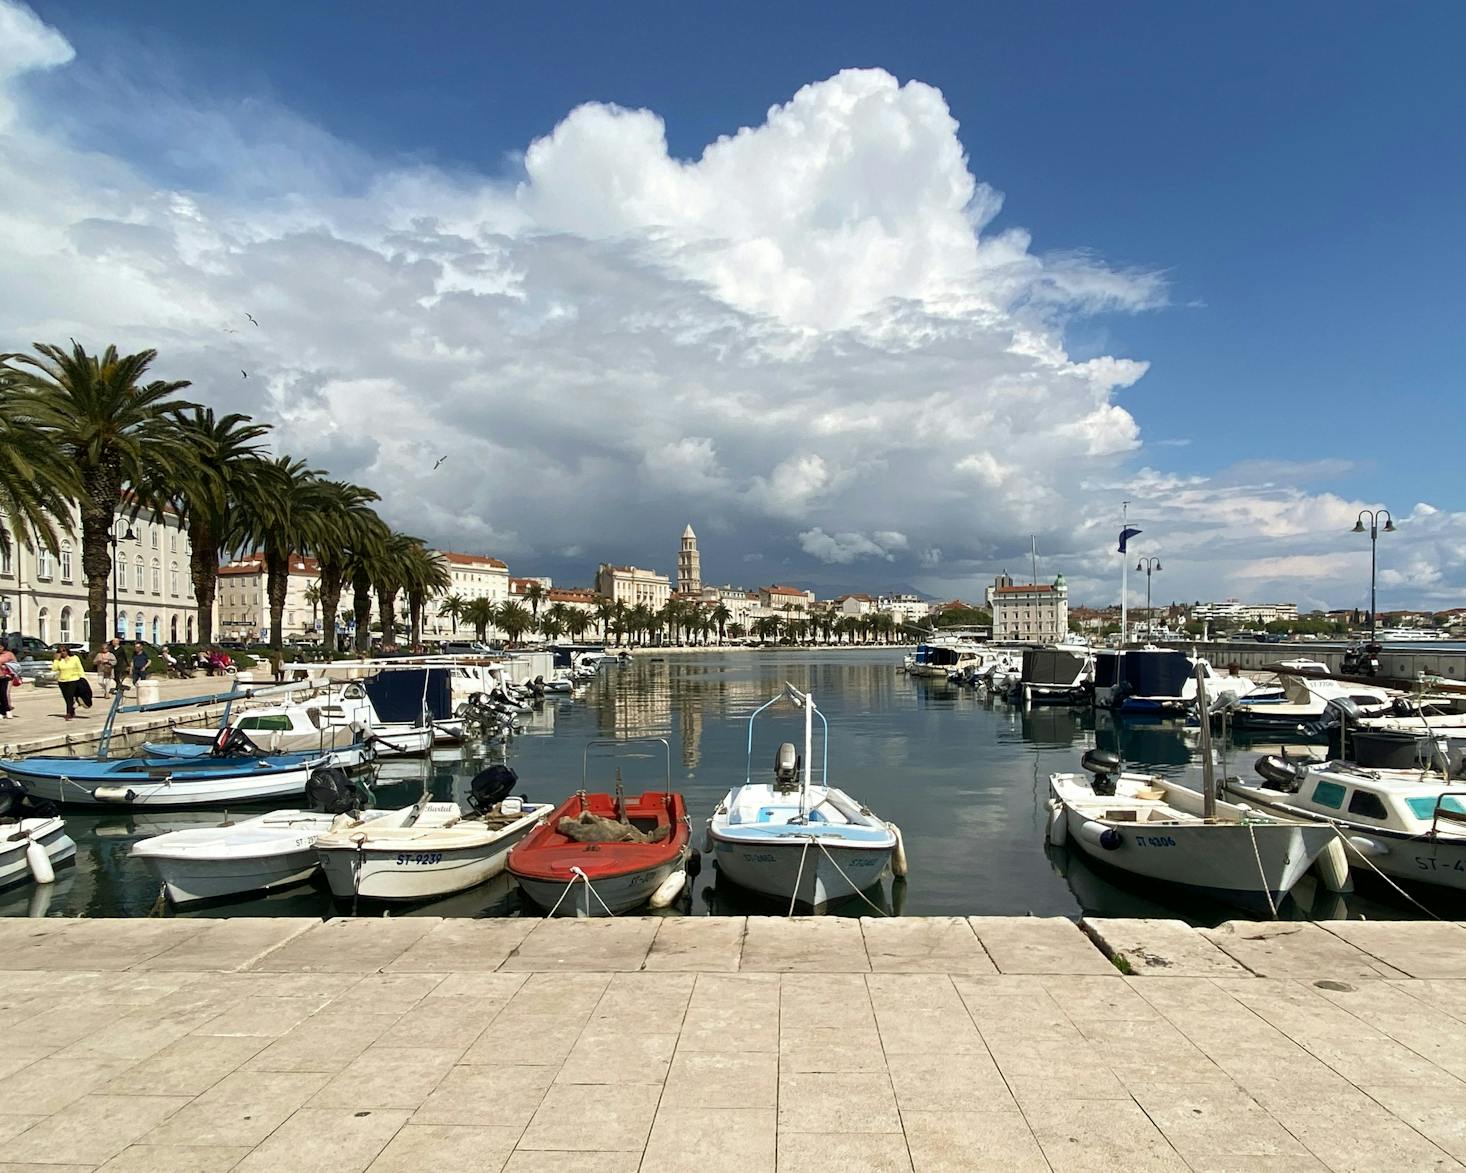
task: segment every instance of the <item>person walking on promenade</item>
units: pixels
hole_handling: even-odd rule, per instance
[[[60,644],[53,658],[53,667],[57,675],[58,686],[66,705],[65,720],[74,720],[77,699],[80,694],[80,684],[84,675],[84,667],[80,658],[75,655],[67,644]]]
[[[23,679],[16,665],[17,659],[9,647],[0,648],[0,719],[7,719],[13,717],[14,707],[10,697],[11,688],[20,686]]]
[[[148,654],[141,642],[135,642],[131,662],[131,671],[130,675],[131,681],[134,686],[147,676],[150,664]]]
[[[99,695],[105,698],[116,685],[116,678],[117,659],[109,644],[103,644],[93,659],[93,666],[97,673],[100,685]]]

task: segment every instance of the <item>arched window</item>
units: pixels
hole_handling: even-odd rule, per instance
[[[171,595],[176,597],[179,593],[179,584],[178,563],[176,561],[170,562],[169,575],[169,591]]]
[[[68,606],[61,609],[59,620],[59,643],[70,643],[72,639],[72,609]]]
[[[170,553],[176,553],[178,545],[178,535],[177,531],[170,531],[169,536],[169,549]]]
[[[137,556],[135,560],[135,589],[139,592],[145,591],[145,572],[144,561],[141,556]]]
[[[43,607],[38,611],[37,622],[37,634],[39,639],[44,643],[50,643],[49,632],[49,612],[48,608]]]
[[[178,642],[178,617],[175,613],[170,620],[170,642],[174,643]]]
[[[186,627],[186,642],[190,644],[194,643],[194,618],[190,615],[187,620]]]
[[[150,532],[151,534],[151,545],[154,550],[159,549],[159,536],[157,528],[153,527]]]
[[[13,570],[12,559],[10,549],[7,547],[0,550],[0,575],[9,576],[13,574]]]
[[[144,639],[145,635],[145,618],[142,612],[138,611],[135,616],[134,639],[140,641]]]
[[[127,635],[127,617],[125,613],[118,613],[115,622],[115,632],[117,637],[125,639]]]
[[[83,641],[90,646],[91,640],[91,635],[90,612],[87,610],[83,610]]]
[[[161,594],[162,586],[161,568],[159,559],[153,558],[151,565],[151,589],[154,594]]]
[[[59,561],[60,565],[60,577],[65,583],[73,580],[73,563],[71,542],[64,540],[61,544]]]
[[[116,557],[115,576],[115,589],[124,591],[127,587],[127,560],[124,554],[118,553]]]
[[[161,625],[159,617],[155,616],[152,621],[151,628],[151,642],[156,645],[160,643]]]

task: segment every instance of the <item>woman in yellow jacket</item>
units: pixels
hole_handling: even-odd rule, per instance
[[[58,686],[66,704],[66,721],[75,718],[75,706],[84,672],[82,661],[70,650],[69,646],[63,644],[58,647],[53,659],[53,667],[57,675]]]

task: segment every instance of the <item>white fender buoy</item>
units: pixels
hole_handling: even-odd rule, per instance
[[[36,883],[41,884],[51,884],[55,878],[55,872],[48,854],[44,846],[37,839],[32,838],[28,840],[26,851],[26,862]]]
[[[1389,846],[1381,841],[1362,835],[1347,836],[1348,845],[1364,858],[1378,858],[1389,853]]]
[[[670,906],[682,890],[686,882],[687,876],[685,869],[678,869],[670,874],[656,890],[650,898],[649,903],[652,908],[664,908]]]
[[[895,824],[888,821],[887,825],[895,837],[895,843],[892,855],[892,874],[897,877],[905,877],[908,873],[908,861],[904,846],[904,838],[902,830]]]
[[[1347,855],[1342,841],[1336,838],[1318,856],[1314,866],[1320,881],[1327,891],[1335,893],[1351,892],[1353,889],[1350,877]]]
[[[1048,819],[1047,832],[1048,843],[1055,847],[1063,847],[1067,840],[1067,819],[1065,811],[1062,805],[1056,801],[1051,801]]]
[[[1084,820],[1075,830],[1076,836],[1086,844],[1108,851],[1118,849],[1123,843],[1123,838],[1117,830],[1095,820]]]
[[[714,843],[710,828],[705,831],[705,836],[703,848],[703,853],[707,855],[712,855],[714,850]]]

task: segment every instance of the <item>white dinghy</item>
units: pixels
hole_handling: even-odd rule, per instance
[[[834,899],[861,894],[876,884],[889,864],[898,876],[906,873],[899,831],[841,790],[828,785],[828,725],[812,697],[786,684],[786,690],[750,715],[746,782],[725,795],[709,821],[707,846],[722,876],[751,891],[817,909]],[[751,781],[754,722],[760,713],[786,698],[804,710],[805,722],[803,758],[790,743],[778,747],[772,784]],[[812,729],[814,715],[819,715],[824,730],[823,761],[818,784],[811,780]]]
[[[32,881],[49,885],[55,878],[55,867],[74,859],[76,845],[66,832],[63,820],[57,815],[27,807],[23,791],[7,780],[0,780],[0,890]]]
[[[416,807],[395,810],[357,810],[365,796],[338,770],[323,770],[314,775],[307,787],[307,796],[319,809],[282,809],[236,822],[181,829],[146,838],[133,845],[131,855],[145,863],[161,883],[170,902],[181,904],[279,889],[307,881],[319,866],[314,842],[330,831],[349,832],[368,823],[400,824],[410,818]]]
[[[552,805],[508,797],[518,777],[507,766],[495,765],[482,772],[471,784],[470,814],[453,802],[430,802],[425,794],[404,820],[375,821],[329,832],[315,841],[315,852],[334,896],[344,900],[420,901],[445,896],[477,886],[504,871],[508,852],[551,812]]]

